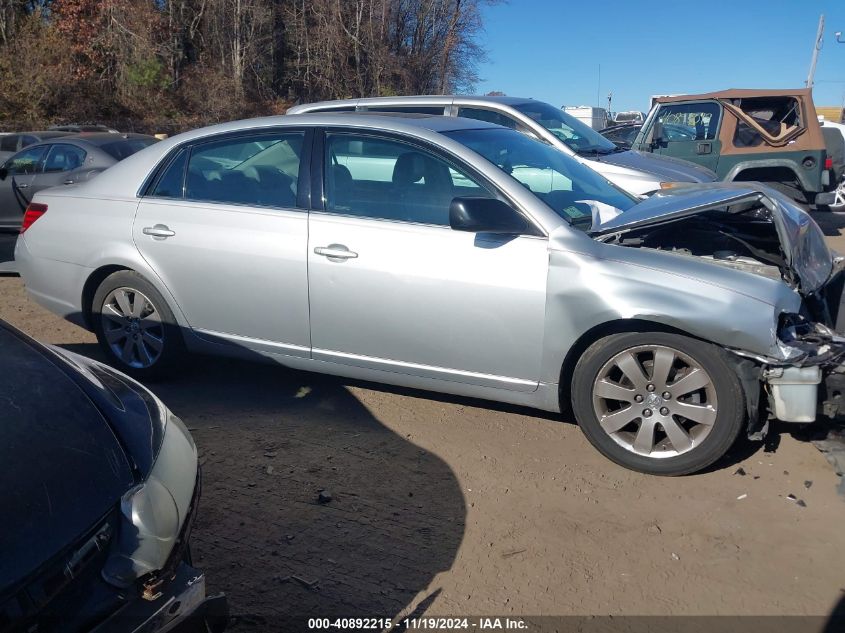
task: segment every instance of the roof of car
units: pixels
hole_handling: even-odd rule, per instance
[[[464,102],[483,102],[496,103],[509,106],[524,104],[535,100],[523,97],[503,96],[471,95],[415,95],[413,96],[387,97],[377,97],[317,102],[297,105],[290,109],[295,113],[298,109],[323,108],[352,107],[356,106],[363,107],[378,105],[388,106],[393,104],[398,105],[404,104],[424,106],[448,105],[457,101]]]
[[[41,140],[57,137],[69,136],[74,133],[65,131],[55,130],[37,130],[35,131],[29,131],[15,132],[13,133],[19,136],[24,136],[26,135],[39,137]]]
[[[665,96],[655,98],[655,102],[664,103],[693,100],[718,99],[739,99],[755,97],[778,97],[793,96],[810,97],[813,91],[808,88],[798,88],[796,89],[730,89],[706,93]]]
[[[405,113],[385,113],[351,112],[343,113],[322,112],[314,113],[287,115],[242,121],[234,123],[262,122],[266,120],[277,119],[280,124],[291,125],[291,119],[295,118],[308,124],[328,126],[335,125],[361,126],[371,128],[398,131],[405,131],[408,126],[425,129],[439,133],[467,129],[495,128],[500,126],[487,122],[459,117],[424,115],[417,115],[409,116]]]
[[[70,139],[84,141],[96,146],[100,146],[123,140],[140,139],[149,139],[156,140],[155,137],[137,133],[120,133],[98,132],[82,132],[73,135]]]

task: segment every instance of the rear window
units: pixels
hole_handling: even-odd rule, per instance
[[[0,151],[15,152],[17,149],[18,135],[12,134],[0,137]]]
[[[153,138],[134,138],[132,139],[123,139],[114,141],[101,145],[100,148],[118,161],[122,160],[158,141]]]

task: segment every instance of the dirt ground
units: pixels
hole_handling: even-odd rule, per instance
[[[785,425],[774,429],[767,444],[742,445],[707,473],[679,478],[657,478],[629,472],[605,460],[584,439],[575,424],[539,412],[466,399],[347,382],[268,366],[197,357],[182,376],[151,386],[190,427],[201,453],[205,486],[193,540],[195,563],[206,572],[210,592],[226,591],[235,620],[232,631],[279,631],[302,627],[300,617],[394,617],[417,609],[427,615],[742,614],[827,615],[845,594],[844,499],[836,494],[837,477],[819,452]],[[92,335],[62,321],[26,300],[21,279],[0,276],[0,317],[41,340],[100,358]],[[844,218],[823,218],[832,243],[845,252]],[[324,504],[317,499],[321,489],[332,498]]]

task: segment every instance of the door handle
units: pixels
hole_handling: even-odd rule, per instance
[[[15,183],[15,187],[16,187],[19,189],[27,189],[29,186],[29,184],[25,183]]]
[[[174,231],[170,230],[168,226],[161,224],[157,224],[152,227],[147,227],[143,228],[143,234],[151,236],[155,239],[165,239],[175,235]]]
[[[345,261],[346,259],[357,258],[358,254],[348,249],[345,245],[339,244],[330,244],[329,246],[323,247],[315,247],[314,252],[315,254],[327,257],[330,261],[339,262]]]
[[[65,180],[64,180],[63,184],[68,185],[74,184],[74,180],[72,179],[67,179]]]
[[[706,143],[697,143],[696,152],[698,155],[705,154],[710,154],[712,150],[712,146],[710,142]]]

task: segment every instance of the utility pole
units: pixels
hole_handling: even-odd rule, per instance
[[[814,84],[814,78],[819,52],[821,50],[823,43],[824,19],[823,13],[820,17],[817,35],[814,46],[808,78],[805,83],[808,88],[812,89]]]

